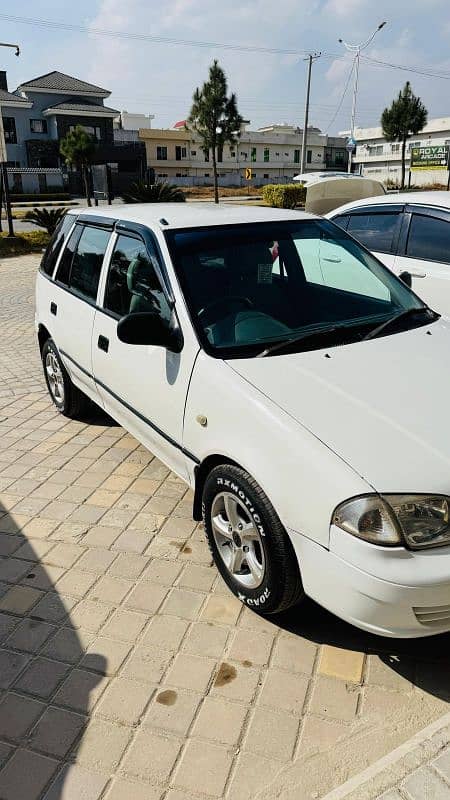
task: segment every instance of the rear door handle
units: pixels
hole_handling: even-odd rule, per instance
[[[98,348],[102,350],[107,353],[109,348],[109,339],[103,335],[99,335],[98,340]]]
[[[426,273],[422,272],[414,272],[410,270],[408,270],[411,276],[418,278],[422,278],[426,277]]]
[[[51,301],[50,308],[50,313],[56,316],[57,314],[57,307],[56,303],[52,302]]]

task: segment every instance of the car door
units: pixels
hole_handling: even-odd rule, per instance
[[[54,318],[53,335],[57,347],[72,378],[76,384],[97,402],[100,400],[93,377],[91,345],[99,283],[102,266],[111,232],[107,227],[77,222],[74,227],[63,251],[56,271],[55,280],[51,288],[50,311]]]
[[[402,231],[399,249],[394,268],[397,275],[407,271],[411,277],[411,287],[427,304],[440,313],[450,316],[450,212],[443,210],[426,207],[411,206],[406,206],[404,227]]]
[[[190,377],[199,347],[193,331],[185,325],[184,345],[181,353],[173,353],[160,346],[132,345],[120,341],[117,335],[118,320],[125,315],[140,312],[151,312],[170,317],[172,304],[161,277],[164,271],[159,251],[147,228],[145,238],[136,231],[137,225],[131,230],[125,228],[125,223],[121,223],[120,230],[115,234],[103,287],[100,305],[95,317],[93,339],[93,368],[98,390],[109,413],[179,475],[187,480],[186,455],[182,447],[184,410]]]
[[[394,264],[402,215],[403,205],[380,204],[380,205],[361,208],[361,207],[349,212],[349,218],[346,230],[373,253],[387,268],[394,269]]]

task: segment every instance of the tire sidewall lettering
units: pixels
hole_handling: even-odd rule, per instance
[[[216,479],[217,485],[237,495],[242,502],[244,503],[256,526],[260,535],[265,538],[265,532],[260,515],[256,510],[252,502],[241,488],[233,481],[229,479],[219,477]],[[204,505],[203,507],[203,513],[205,512]]]

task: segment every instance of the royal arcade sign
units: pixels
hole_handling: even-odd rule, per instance
[[[447,145],[439,145],[433,146],[416,147],[411,147],[411,155],[410,170],[449,170],[449,157],[450,147]]]

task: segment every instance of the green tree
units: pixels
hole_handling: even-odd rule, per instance
[[[401,188],[405,187],[405,166],[406,144],[407,140],[410,135],[416,135],[422,131],[427,121],[427,110],[419,97],[415,96],[408,81],[399,93],[398,98],[394,100],[389,108],[385,108],[381,117],[381,124],[384,137],[389,141],[397,141],[402,143],[401,158]]]
[[[60,151],[66,162],[69,166],[74,166],[81,171],[85,190],[85,194],[88,205],[91,206],[91,202],[89,178],[88,169],[93,160],[96,149],[96,142],[93,136],[87,133],[85,129],[80,125],[76,125],[74,129],[68,132],[66,136],[60,141]]]
[[[225,143],[234,144],[240,134],[240,130],[243,120],[238,111],[236,94],[232,93],[228,98],[228,91],[227,80],[224,72],[215,59],[209,70],[209,77],[202,87],[195,90],[193,97],[193,102],[188,121],[188,125],[199,134],[205,155],[211,153],[214,179],[214,194],[215,202],[219,203],[217,169],[217,161],[222,159],[223,148]]]

